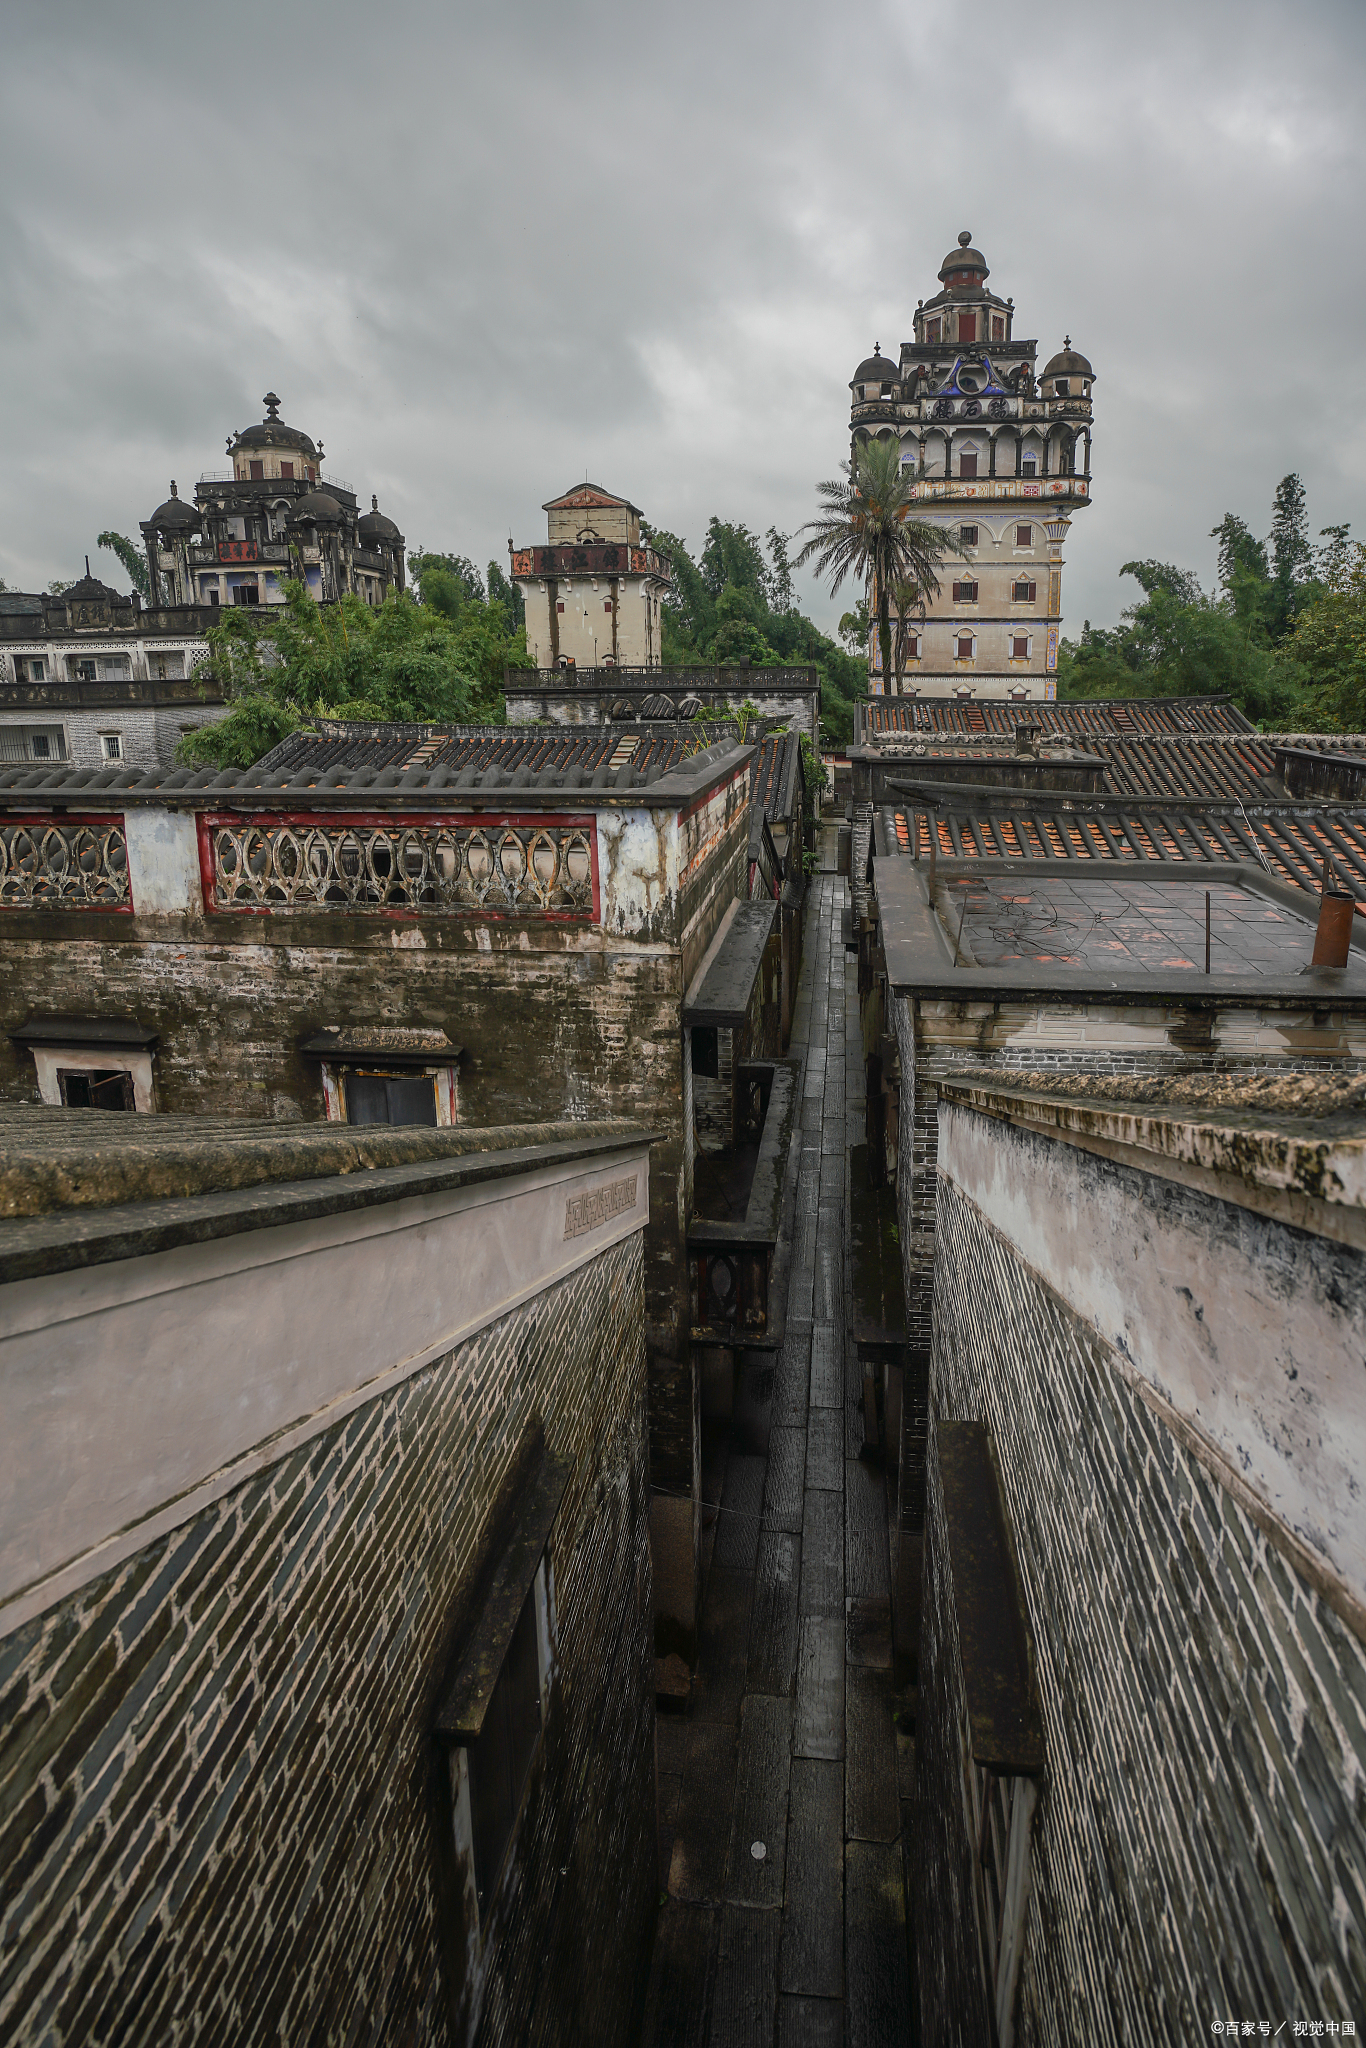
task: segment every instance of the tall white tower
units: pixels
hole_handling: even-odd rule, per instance
[[[987,290],[988,265],[965,229],[939,269],[940,292],[916,308],[913,340],[902,343],[896,364],[876,347],[852,378],[851,441],[900,438],[902,463],[914,470],[917,515],[951,530],[964,553],[948,557],[939,593],[908,642],[901,689],[909,695],[1030,699],[1055,697],[1064,544],[1072,516],[1091,499],[1092,365],[1071,347],[1070,336],[1036,378],[1037,342],[1013,338],[1014,306]],[[870,688],[876,693],[896,689],[896,676],[882,677],[875,633],[870,651]]]

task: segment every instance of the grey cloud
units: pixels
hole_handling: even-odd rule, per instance
[[[29,586],[74,568],[103,525],[133,531],[176,475],[185,489],[274,387],[288,417],[326,440],[328,465],[382,499],[413,539],[486,558],[540,530],[540,502],[586,472],[633,495],[659,523],[698,540],[710,512],[793,530],[845,451],[849,374],[875,338],[894,351],[958,229],[969,225],[1026,331],[1051,352],[1068,330],[1097,366],[1096,504],[1073,528],[1065,590],[1069,629],[1117,615],[1124,559],[1159,553],[1213,574],[1209,528],[1230,508],[1264,529],[1276,479],[1299,468],[1315,525],[1362,517],[1362,428],[1338,392],[1355,390],[1363,349],[1360,122],[1366,18],[1358,5],[1100,5],[1064,15],[1002,4],[716,5],[633,11],[602,5],[269,7],[245,0],[231,18],[146,0],[99,6],[12,7],[0,93],[0,431],[0,576]]]

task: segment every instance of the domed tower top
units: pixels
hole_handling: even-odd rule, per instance
[[[280,400],[272,391],[265,396],[266,417],[261,423],[228,437],[227,450],[233,459],[235,480],[243,482],[276,479],[317,481],[323,454],[322,445],[279,419]]]
[[[991,272],[982,253],[971,246],[972,238],[970,230],[963,230],[958,237],[958,247],[946,256],[937,277],[951,295],[965,288],[981,288]]]

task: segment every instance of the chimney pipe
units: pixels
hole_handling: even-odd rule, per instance
[[[1348,962],[1356,899],[1351,893],[1340,888],[1325,888],[1322,894],[1311,965],[1317,967],[1344,968]]]
[[[1015,726],[1015,751],[1017,755],[1032,755],[1035,750],[1035,741],[1039,728],[1036,723],[1020,722]]]

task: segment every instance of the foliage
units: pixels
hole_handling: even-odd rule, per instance
[[[1366,730],[1366,543],[1348,543],[1345,529],[1328,529],[1332,537],[1323,579],[1299,616],[1292,643],[1293,652],[1316,694],[1317,707],[1337,730]]]
[[[872,622],[866,597],[860,597],[852,609],[841,616],[837,630],[848,651],[853,655],[866,654]]]
[[[511,630],[502,606],[467,592],[452,569],[439,568],[424,579],[425,602],[395,591],[376,609],[350,594],[334,605],[318,606],[299,582],[284,583],[284,602],[265,616],[244,608],[228,611],[208,632],[208,657],[198,673],[217,684],[232,707],[226,719],[185,737],[179,758],[223,766],[249,766],[268,747],[314,718],[359,718],[384,721],[503,722],[503,665],[528,666],[524,632]]]
[[[650,542],[672,561],[672,581],[662,611],[662,648],[665,665],[734,664],[747,658],[752,664],[801,663],[815,665],[821,686],[824,720],[833,738],[843,741],[852,736],[852,703],[866,690],[866,661],[845,653],[796,608],[786,536],[773,527],[767,534],[768,554],[748,527],[710,519],[699,564],[682,538],[660,529],[644,529]]]
[[[1211,533],[1218,543],[1218,582],[1213,594],[1203,590],[1195,574],[1177,565],[1153,560],[1126,562],[1119,573],[1136,578],[1143,597],[1125,608],[1115,629],[1098,629],[1085,622],[1079,643],[1064,639],[1059,653],[1059,696],[1229,694],[1263,729],[1312,729],[1366,716],[1366,692],[1356,694],[1351,555],[1346,526],[1323,529],[1323,544],[1315,551],[1308,538],[1305,494],[1299,477],[1290,473],[1276,486],[1270,536],[1260,540],[1241,517],[1229,512]]]
[[[54,578],[46,585],[46,593],[54,596],[64,594],[71,586],[74,579],[66,578]]]
[[[487,585],[489,602],[502,605],[505,614],[513,628],[525,628],[525,603],[520,587],[505,574],[497,561],[490,561],[488,566]]]
[[[145,600],[150,596],[149,572],[145,554],[127,537],[112,530],[104,530],[97,537],[98,547],[111,550],[118,557],[134,588]]]
[[[893,672],[890,614],[892,585],[902,581],[914,586],[920,608],[940,591],[939,570],[946,554],[963,552],[945,529],[913,517],[915,475],[902,465],[898,440],[860,442],[851,463],[840,465],[846,481],[830,480],[817,486],[824,499],[819,515],[803,528],[812,535],[796,556],[795,567],[814,560],[818,574],[830,577],[833,595],[851,573],[863,581],[876,605],[882,675]]]

